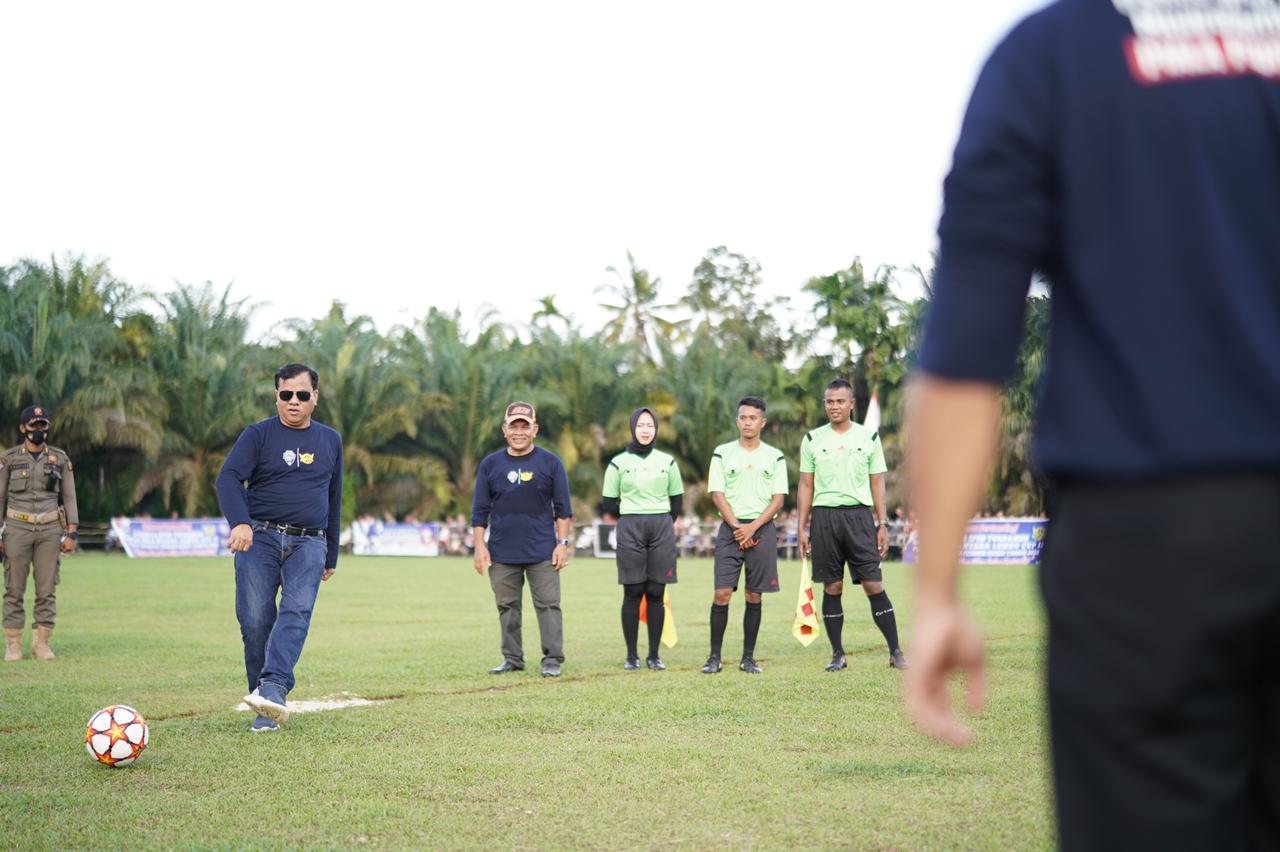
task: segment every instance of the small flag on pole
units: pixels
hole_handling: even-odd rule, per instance
[[[819,630],[819,620],[815,609],[813,588],[807,559],[801,561],[799,591],[795,617],[792,629],[793,635],[803,646],[807,647],[817,638]]]
[[[673,610],[667,590],[664,585],[664,596],[663,600],[665,617],[664,616],[661,642],[669,648],[674,647],[678,641],[677,630],[675,624]],[[640,603],[639,621],[647,624],[647,598],[642,596]]]
[[[874,432],[878,431],[880,427],[881,414],[878,400],[877,393],[873,391],[865,416],[863,425]]]

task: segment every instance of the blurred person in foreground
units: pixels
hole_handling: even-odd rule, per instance
[[[335,573],[338,559],[342,493],[343,445],[339,432],[312,419],[318,400],[318,373],[304,364],[292,363],[281,366],[274,376],[277,415],[250,425],[240,435],[217,476],[216,489],[222,511],[231,527],[228,545],[234,556],[237,619],[241,628],[249,693],[244,700],[258,715],[250,727],[253,732],[272,731],[289,718],[286,696],[295,686],[294,670],[304,646],[320,584]]]
[[[559,456],[534,444],[539,431],[534,405],[518,401],[506,406],[502,430],[508,446],[485,457],[478,466],[472,508],[472,524],[475,542],[474,568],[481,576],[487,568],[499,616],[503,662],[489,671],[494,675],[523,670],[522,619],[523,588],[527,577],[539,627],[542,651],[541,676],[560,677],[564,660],[560,571],[569,564],[571,553],[572,512],[567,473]]]
[[[1026,19],[994,50],[973,93],[945,188],[939,267],[908,419],[910,479],[920,535],[913,666],[906,679],[908,709],[921,730],[948,743],[964,744],[971,734],[954,715],[946,690],[951,673],[964,672],[970,707],[983,703],[986,678],[979,629],[959,601],[955,557],[994,460],[1001,386],[1014,369],[1029,280],[1039,268],[1052,282],[1051,338],[1035,445],[1037,464],[1049,478],[1049,529],[1040,578],[1048,616],[1048,700],[1060,843],[1065,848],[1275,848],[1280,846],[1280,247],[1280,7],[1274,2],[1061,0]]]

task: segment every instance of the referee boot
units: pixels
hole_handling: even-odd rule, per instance
[[[891,652],[889,660],[889,667],[899,670],[906,670],[908,666],[905,656],[900,649]]]
[[[831,672],[842,670],[847,668],[847,662],[845,653],[833,653],[832,658],[830,663],[826,665],[825,670]]]
[[[700,669],[701,673],[708,674],[712,674],[719,673],[722,669],[721,658],[717,655],[713,654],[708,657],[706,662]]]
[[[739,667],[741,671],[753,674],[758,674],[762,673],[762,669],[752,656],[746,655],[741,658]]]
[[[640,660],[638,657],[628,657],[624,664],[624,670],[631,671],[638,671],[642,668]]]
[[[651,670],[659,671],[664,670],[667,668],[661,659],[655,656],[647,658],[646,663],[647,667]]]

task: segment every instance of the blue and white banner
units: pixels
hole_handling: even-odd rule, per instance
[[[221,518],[181,519],[112,518],[111,530],[129,557],[172,557],[223,556],[231,554],[226,544],[229,533],[228,522]]]
[[[972,519],[968,525],[959,562],[963,564],[1038,564],[1049,522],[1043,518]],[[917,558],[917,538],[913,531],[904,549],[903,562],[914,563]]]
[[[357,521],[351,526],[353,552],[357,555],[398,556],[438,556],[440,552],[439,542],[441,527],[440,523],[386,523],[379,521],[368,523]]]

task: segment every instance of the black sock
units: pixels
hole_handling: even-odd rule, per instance
[[[624,587],[624,599],[622,604],[621,615],[623,633],[627,648],[627,659],[638,659],[637,643],[639,626],[639,612],[640,602],[643,596],[643,584],[630,584]]]
[[[825,627],[834,654],[840,654],[844,653],[842,642],[843,610],[842,605],[842,596],[823,593],[822,609]]]
[[[761,602],[753,603],[747,602],[743,618],[744,645],[743,652],[743,657],[753,657],[756,642],[761,624],[762,606]]]
[[[886,640],[891,654],[900,651],[896,623],[893,606],[886,592],[882,591],[880,593],[868,597],[874,621]]]
[[[656,597],[646,594],[647,610],[646,616],[647,621],[649,644],[649,659],[655,659],[659,657],[659,646],[665,618],[665,611],[662,594]]]
[[[729,605],[713,604],[711,608],[711,654],[720,657],[723,638],[728,622]]]

